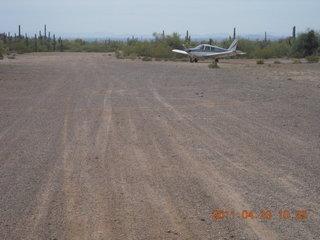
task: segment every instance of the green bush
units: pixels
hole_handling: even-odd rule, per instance
[[[123,59],[124,57],[122,51],[116,50],[115,53],[116,58],[119,59]]]
[[[289,56],[291,48],[288,40],[286,39],[281,39],[277,41],[255,41],[244,39],[240,39],[239,43],[238,44],[238,48],[242,51],[246,52],[248,54],[247,55],[243,57],[252,58],[260,58],[264,59],[271,58],[276,58],[285,57]],[[226,43],[224,47],[228,48],[229,47]]]
[[[29,53],[27,52],[32,52],[32,49],[24,44],[22,41],[18,41],[20,42],[14,42],[9,45],[9,51],[14,51],[18,53],[18,54]]]
[[[295,58],[300,59],[298,58],[303,58],[304,57],[302,53],[298,52],[296,52],[292,54],[292,57]]]
[[[320,40],[319,33],[317,33],[313,30],[311,30],[306,33],[303,33],[298,36],[298,37],[294,42],[292,49],[292,55],[296,54],[300,54],[303,58],[304,57],[312,55],[316,55],[317,53],[318,48],[320,44],[319,45]]]
[[[264,64],[264,60],[262,59],[260,59],[255,62],[258,64]]]
[[[124,57],[125,56],[130,56],[131,54],[135,54],[138,56],[146,56],[150,57],[151,55],[151,46],[149,42],[148,41],[140,42],[136,41],[136,42],[128,44],[128,45],[123,48]]]
[[[306,59],[308,63],[315,63],[319,62],[319,56],[307,56]]]
[[[259,48],[255,49],[251,54],[256,58],[261,58],[265,59],[272,58],[277,58],[281,57],[288,56],[290,51],[290,47],[288,44],[280,42],[271,42],[266,45],[266,46]]]
[[[150,57],[144,56],[142,59],[142,61],[152,61],[152,58]]]
[[[132,54],[129,56],[128,57],[129,59],[134,60],[137,58],[137,55],[133,53],[134,54]]]
[[[215,61],[214,61],[208,65],[209,68],[214,69],[221,68],[217,65],[219,64]]]
[[[293,64],[300,64],[301,62],[301,60],[299,59],[294,59],[293,62]]]
[[[3,56],[4,48],[2,43],[0,40],[0,60],[3,60],[4,57]]]
[[[16,54],[15,53],[11,53],[7,55],[7,58],[10,59],[15,59],[16,58]]]
[[[183,48],[182,43],[178,43],[177,35],[170,36],[166,36],[164,39],[156,34],[154,34],[155,38],[154,40],[150,41],[138,41],[133,39],[129,40],[128,41],[126,45],[122,48],[124,56],[130,58],[130,56],[134,54],[139,57],[147,57],[164,59],[168,58],[172,59],[175,57],[182,58],[186,56],[179,56],[174,54],[171,50],[176,47],[181,48]]]

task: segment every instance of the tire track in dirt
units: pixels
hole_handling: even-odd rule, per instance
[[[269,136],[270,127],[263,128],[260,124],[257,125],[251,121],[247,122],[229,113],[216,108],[214,111],[219,113],[220,116],[226,120],[220,122],[220,127],[214,126],[212,127],[216,130],[214,135],[210,132],[207,131],[208,126],[202,126],[198,123],[195,127],[195,122],[189,115],[185,114],[182,115],[178,110],[174,109],[174,114],[179,116],[177,119],[185,118],[186,127],[193,126],[195,133],[200,132],[202,137],[205,136],[209,139],[203,143],[208,149],[212,148],[206,143],[213,139],[225,148],[231,144],[225,140],[227,135],[230,140],[235,137],[229,134],[240,132],[237,136],[241,135],[241,138],[246,141],[253,141],[254,140],[251,134],[254,134],[256,128],[258,128],[265,133],[261,135]],[[284,189],[292,191],[293,195],[299,192],[303,194],[296,184],[294,185],[289,183],[293,180],[290,176],[284,176],[281,178],[278,177],[283,175],[282,169],[277,169],[271,168],[264,164],[262,161],[249,163],[252,165],[242,165],[240,161],[234,162],[235,155],[231,159],[224,155],[226,154],[220,152],[216,149],[214,149],[218,156],[219,156],[240,170],[245,170],[255,175],[257,174],[257,169],[263,169],[264,174],[267,174],[269,179],[276,181],[275,185],[282,185]],[[250,159],[259,159],[259,156],[254,153],[246,144],[246,142],[236,143],[241,145],[241,154],[251,154]],[[286,135],[284,135],[285,140],[281,139],[277,139],[284,148],[288,145],[287,140],[292,144],[297,144],[307,146],[301,141],[297,141]],[[269,147],[267,151],[278,158],[290,159],[283,153],[275,150]],[[241,122],[242,129],[235,128]],[[228,128],[233,130],[228,132],[222,130]],[[236,157],[237,161],[242,159]],[[157,99],[159,100],[159,95],[157,94]],[[174,106],[169,106],[171,110]],[[255,145],[255,147],[259,149],[260,147]],[[166,107],[169,103],[165,103]],[[274,133],[274,129],[270,132]],[[287,181],[285,177],[289,177]],[[293,146],[291,151],[294,151]],[[160,101],[164,101],[162,98]],[[265,151],[262,148],[261,151]]]
[[[68,239],[100,239],[110,235],[112,229],[105,216],[108,211],[108,204],[107,189],[104,183],[104,176],[107,172],[102,172],[106,169],[101,168],[106,157],[106,149],[109,139],[109,134],[112,118],[112,107],[110,99],[113,90],[109,89],[110,92],[98,100],[101,106],[99,111],[89,112],[85,115],[80,115],[76,112],[73,112],[72,121],[76,120],[72,127],[68,127],[68,118],[65,122],[66,130],[63,132],[69,132],[69,136],[65,143],[66,148],[64,152],[64,170],[65,174],[64,181],[64,186],[66,210],[65,216],[67,224],[64,236]],[[94,78],[96,84],[100,83],[99,75],[96,73],[97,67],[90,65],[96,63],[94,58],[94,61],[88,66]],[[92,102],[91,95],[87,95],[85,100],[89,109]],[[98,113],[99,119],[92,119]],[[95,113],[92,117],[91,113]]]
[[[161,128],[162,131],[152,134],[153,131],[145,131],[140,127],[144,124],[135,117],[134,116],[134,121],[128,121],[131,122],[132,129],[138,129],[133,125],[139,125],[139,130],[134,130],[134,136],[131,140],[134,142],[139,141],[137,144],[142,147],[136,147],[132,150],[137,157],[135,161],[138,161],[139,167],[135,168],[139,173],[142,169],[142,173],[132,174],[133,175],[139,175],[144,174],[143,179],[148,179],[147,183],[152,183],[152,185],[147,185],[144,181],[138,183],[144,185],[143,189],[149,189],[149,193],[144,190],[143,194],[140,189],[139,195],[151,196],[150,198],[154,204],[161,200],[163,209],[169,208],[171,215],[161,213],[157,218],[164,219],[171,219],[170,229],[176,229],[171,231],[178,233],[181,238],[196,239],[202,236],[203,238],[210,229],[204,230],[202,225],[197,223],[192,217],[188,220],[186,216],[191,215],[197,216],[200,212],[194,211],[193,206],[184,200],[183,202],[177,203],[177,197],[176,193],[182,194],[188,194],[180,183],[181,179],[186,178],[180,175],[183,173],[190,177],[189,169],[194,169],[190,165],[171,163],[172,160],[166,151],[160,151],[160,144],[156,138],[157,136],[161,138],[166,136],[169,131],[173,132],[172,129],[164,129],[160,126],[164,124],[158,124],[158,119],[149,119],[146,123],[146,129],[157,129]],[[203,187],[196,184],[191,181],[198,178],[197,175],[197,170],[193,177],[185,183],[192,187],[197,191]],[[172,172],[168,175],[167,169],[161,169],[161,166],[159,162],[161,159],[161,164],[165,164],[172,168],[179,167],[179,170]],[[144,118],[144,113],[139,107],[140,111],[131,110],[129,114],[140,115],[143,120]],[[176,179],[172,183],[176,187],[176,191],[167,185],[169,179]],[[135,196],[135,191],[131,191],[127,188],[123,191],[129,194],[127,196]],[[177,145],[168,140],[167,145],[172,146],[173,150],[177,148]],[[190,161],[195,160],[187,154],[186,155]],[[205,218],[207,218],[210,210],[207,209]],[[153,220],[153,225],[160,220]],[[145,105],[142,100],[139,105]],[[189,196],[183,196],[192,201]],[[150,123],[156,122],[153,126],[148,123]],[[199,218],[198,222],[204,223]],[[221,224],[219,230],[223,229]],[[147,216],[147,214],[142,214],[143,216]],[[120,177],[114,177],[114,179],[119,178]],[[136,209],[139,207],[135,207],[132,209]],[[197,194],[200,196],[201,192]],[[157,133],[161,134],[156,136]],[[196,224],[197,228],[194,227]]]
[[[289,199],[288,195],[294,198],[299,194],[303,194],[303,191],[295,184],[294,186],[290,181],[291,178],[287,177],[278,178],[278,176],[284,176],[281,174],[281,170],[276,169],[272,169],[263,164],[264,163],[259,162],[254,164],[253,166],[243,166],[239,170],[249,171],[251,175],[256,176],[251,179],[258,179],[262,177],[267,181],[275,181],[272,189],[276,189],[280,185],[283,190],[277,192],[278,198],[280,194],[282,199]],[[189,116],[185,114],[177,113],[177,110],[174,110],[172,114],[178,114],[180,119],[183,114],[185,119],[178,125],[181,125],[181,129],[193,129],[193,140],[199,143],[211,152],[216,152],[222,159],[226,160],[235,167],[240,167],[239,161],[243,161],[239,157],[236,165],[234,165],[235,157],[230,158],[226,157],[224,153],[219,153],[216,148],[215,150],[206,143],[214,141],[215,143],[218,138],[220,140],[220,144],[225,147],[227,146],[226,142],[223,142],[223,136],[219,135],[215,136],[206,132],[203,127],[198,124],[196,128],[194,125],[195,124]],[[310,204],[304,199],[295,199],[295,209],[302,209]],[[253,227],[260,229],[258,233],[265,230],[255,222],[253,222]],[[257,169],[263,169],[264,175],[259,177]],[[156,98],[161,101],[166,101],[157,94],[156,93]],[[300,228],[305,226],[295,222],[295,226]],[[313,214],[313,221],[319,218],[317,214]],[[312,236],[312,232],[305,232],[305,235]],[[174,131],[178,134],[177,128],[172,128],[172,132]],[[313,203],[311,209],[317,208],[314,202]],[[230,174],[226,175],[225,175],[223,179],[228,179],[228,175],[230,178]],[[284,157],[287,157],[277,152],[273,152],[275,155],[280,154]],[[247,125],[243,122],[242,126],[247,128]],[[201,134],[201,138],[197,136],[200,130]],[[241,205],[248,207],[245,209],[249,209],[249,205],[245,205]],[[227,123],[222,122],[222,127]],[[163,105],[169,105],[168,101]],[[272,236],[268,232],[266,236]],[[172,105],[169,109],[175,108]],[[222,166],[226,163],[221,162]],[[224,115],[221,116],[227,116],[230,114]],[[228,192],[235,192],[233,190]],[[252,159],[253,156],[249,157]],[[232,144],[235,146],[235,143]],[[208,139],[204,141],[204,139]],[[291,202],[290,200],[287,201]],[[212,134],[212,128],[211,131]]]
[[[212,186],[216,185],[217,181],[224,179],[228,179],[228,177],[223,175],[221,171],[216,171],[208,166],[194,160],[198,158],[185,147],[181,152],[181,144],[180,146],[173,142],[169,145],[176,145],[176,148],[180,155],[182,155],[184,160],[187,161],[191,169],[197,169],[193,172],[195,172],[196,176],[201,177],[203,182],[204,182],[203,186]],[[232,207],[236,212],[240,212],[244,209],[253,209],[242,198],[238,192],[238,190],[233,187],[226,182],[224,183],[222,182],[224,186],[223,189],[219,188],[213,190],[209,188],[206,190],[213,195],[219,192],[220,200],[222,202],[228,202],[228,205]],[[259,223],[255,220],[247,222],[250,228],[256,233],[259,238],[264,239],[279,239],[275,233],[262,224]],[[196,129],[189,121],[189,119],[185,118],[180,112],[174,109],[174,107],[167,102],[156,92],[154,92],[155,98],[163,105],[168,107],[168,110],[177,115],[177,119],[181,120],[180,124],[185,125],[186,128],[198,130],[199,126],[198,125]],[[231,160],[227,158],[216,150],[214,150],[219,156],[233,164]],[[166,125],[163,129],[172,129],[168,131],[173,133],[173,128],[167,122]],[[179,132],[175,130],[175,134],[181,139],[184,137],[179,136]],[[222,196],[228,196],[227,200]],[[213,181],[212,176],[215,176]],[[201,140],[198,142],[203,143]]]

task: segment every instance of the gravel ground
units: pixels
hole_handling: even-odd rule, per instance
[[[320,239],[320,64],[292,64],[292,60],[281,60],[282,64],[275,64],[270,59],[263,65],[257,65],[254,60],[221,60],[219,69],[209,69],[206,63],[193,64],[185,62],[143,62],[139,60],[118,60],[112,54],[82,53],[23,54],[14,60],[5,59],[0,62],[0,239],[46,239],[51,240],[88,239],[92,240],[155,239],[240,239]],[[279,211],[288,211],[285,219],[281,219]]]

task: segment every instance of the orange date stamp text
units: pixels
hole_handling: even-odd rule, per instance
[[[281,219],[285,220],[289,219],[304,220],[308,219],[308,214],[307,210],[297,210],[293,211],[283,210],[276,211],[266,210],[258,210],[260,211],[248,210],[237,211],[231,210],[232,211],[217,210],[213,210],[211,219],[215,220],[232,219],[258,219],[269,220],[277,218],[277,219]]]

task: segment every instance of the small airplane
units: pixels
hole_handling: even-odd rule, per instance
[[[191,64],[193,62],[198,62],[198,58],[203,57],[213,57],[217,63],[219,59],[219,58],[224,57],[240,55],[244,55],[247,54],[241,51],[237,50],[236,49],[238,44],[238,40],[236,38],[232,43],[228,49],[221,48],[216,46],[214,46],[207,44],[202,44],[194,48],[190,48],[183,50],[173,49],[172,51],[176,53],[187,55],[189,56]]]

